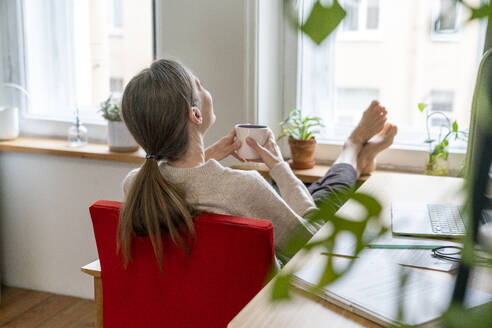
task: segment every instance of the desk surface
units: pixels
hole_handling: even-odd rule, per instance
[[[272,282],[269,282],[253,299],[229,324],[229,328],[244,327],[324,327],[328,325],[332,327],[379,327],[377,324],[313,296],[301,291],[296,291],[291,301],[273,304],[269,300]],[[422,175],[385,173],[372,176],[363,184],[359,191],[369,193],[378,199],[382,205],[382,218],[390,227],[391,221],[390,210],[392,201],[441,202],[460,203],[464,200],[463,185],[463,180],[458,178],[426,176]],[[357,205],[349,200],[338,212],[348,217],[352,213],[357,211]],[[288,263],[286,269],[307,259],[300,252]],[[446,280],[452,278],[449,273],[435,272]],[[492,293],[492,284],[490,280],[486,288],[480,288]],[[324,234],[328,231],[322,228],[313,238],[317,238],[319,234]],[[483,281],[479,285],[484,286]]]

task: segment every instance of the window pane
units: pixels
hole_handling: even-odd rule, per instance
[[[368,0],[367,11],[367,17],[366,28],[369,30],[374,29],[378,29],[379,23],[379,0]]]
[[[456,0],[440,0],[440,10],[438,19],[436,25],[436,32],[452,32],[456,30],[457,18],[458,13],[457,4]]]
[[[431,118],[431,123],[432,127],[440,127],[442,126],[447,127],[450,122],[454,119],[454,115],[453,111],[454,107],[454,91],[431,90],[430,97],[430,108],[431,112],[442,112],[448,117],[449,121],[442,115],[433,115]]]
[[[73,31],[69,23],[73,9],[72,1],[62,1],[48,0],[44,1],[24,0],[24,23],[26,51],[28,55],[26,58],[27,88],[32,99],[29,106],[30,114],[38,116],[56,116],[58,108],[66,108],[65,117],[70,116],[74,108],[74,98],[75,88],[73,84],[74,64],[74,59],[72,45],[72,35]]]
[[[485,32],[484,24],[476,20],[459,26],[461,37],[452,42],[440,42],[432,40],[430,27],[432,20],[435,1],[397,0],[389,1],[367,2],[368,6],[378,3],[379,7],[379,22],[380,38],[376,41],[338,38],[340,30],[317,48],[306,36],[302,44],[302,66],[299,103],[304,113],[322,117],[326,126],[321,137],[328,141],[344,141],[354,127],[372,98],[378,99],[389,111],[389,121],[398,125],[398,132],[395,143],[401,145],[424,146],[426,121],[425,114],[418,110],[417,104],[422,102],[428,104],[428,111],[442,111],[448,114],[450,120],[457,120],[460,129],[468,129],[471,104],[479,60],[481,56]],[[441,125],[443,121],[435,115],[431,120],[432,126]],[[451,147],[466,147],[466,143],[456,144],[453,139]]]
[[[152,11],[151,1],[117,0],[89,0],[85,1],[73,0],[24,0],[23,10],[24,18],[28,88],[32,98],[29,114],[46,117],[72,119],[75,107],[79,107],[81,115],[85,120],[100,120],[100,115],[97,111],[101,102],[109,97],[111,92],[120,97],[125,85],[131,77],[152,61]]]
[[[113,28],[119,29],[122,28],[122,0],[112,0],[112,4],[113,8],[112,7],[113,15]]]
[[[344,30],[349,31],[353,31],[358,30],[358,28],[360,0],[346,0],[345,3],[346,16],[343,21],[343,26]]]

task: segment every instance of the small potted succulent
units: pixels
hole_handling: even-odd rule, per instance
[[[460,139],[466,141],[468,136],[466,132],[458,130],[458,125],[456,121],[452,122],[445,113],[438,111],[430,112],[426,109],[427,105],[423,103],[419,103],[418,108],[420,112],[426,111],[426,128],[427,138],[424,142],[429,145],[429,153],[426,160],[425,169],[425,174],[439,176],[449,176],[448,152],[449,138],[454,136],[455,140]],[[431,117],[436,115],[442,116],[445,120],[447,124],[441,125],[439,134],[436,140],[431,138],[429,125]],[[443,137],[442,129],[448,130],[447,132]]]
[[[138,145],[122,121],[120,114],[120,102],[110,96],[105,101],[101,103],[100,111],[102,115],[108,122],[108,140],[109,150],[113,152],[133,152],[138,149]]]
[[[308,169],[314,167],[315,163],[313,159],[314,157],[316,142],[314,135],[321,132],[315,128],[322,127],[321,119],[317,117],[303,117],[300,110],[294,108],[291,109],[288,117],[283,121],[280,124],[283,134],[280,135],[278,139],[288,136],[288,140],[291,152],[292,159],[289,163],[293,169]]]

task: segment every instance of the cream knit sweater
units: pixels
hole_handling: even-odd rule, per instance
[[[317,230],[311,226],[301,217],[316,208],[313,199],[304,184],[295,176],[286,162],[280,163],[270,170],[270,175],[279,187],[281,197],[257,171],[234,170],[223,166],[215,160],[211,159],[199,167],[191,168],[177,168],[162,162],[158,165],[163,177],[174,183],[180,184],[186,193],[186,200],[200,211],[245,217],[266,219],[271,221],[274,226],[274,237],[277,254],[284,260],[294,256],[281,249],[284,244],[296,227],[300,226],[303,237],[307,242]],[[133,179],[139,169],[131,170],[123,182],[123,188],[125,196]]]

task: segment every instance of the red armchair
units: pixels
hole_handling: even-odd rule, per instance
[[[273,226],[270,221],[204,213],[194,218],[196,234],[191,252],[189,256],[166,236],[163,236],[163,273],[158,268],[149,238],[136,237],[132,245],[133,258],[127,269],[123,269],[121,256],[116,253],[116,233],[121,202],[97,201],[90,208],[101,268],[104,326],[108,328],[113,327],[225,327],[228,323],[250,300],[264,285],[274,262],[273,233]]]

